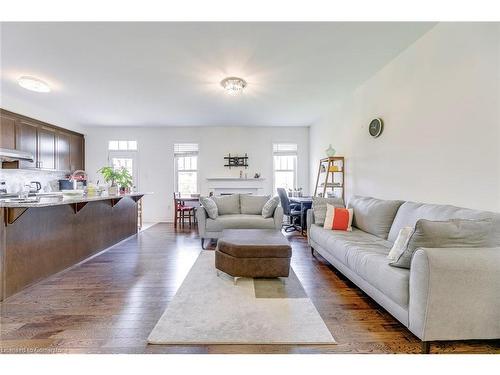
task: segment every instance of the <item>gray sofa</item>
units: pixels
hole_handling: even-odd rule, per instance
[[[387,201],[358,196],[351,199],[348,206],[354,210],[353,232],[331,231],[316,223],[313,209],[307,211],[308,240],[312,250],[317,252],[395,317],[423,342],[423,351],[428,352],[430,340],[500,339],[500,214],[442,205],[397,201]],[[493,229],[488,240],[488,248],[418,248],[412,257],[410,269],[390,266],[387,256],[401,229],[406,226],[414,226],[419,219],[438,221],[454,219],[479,219],[492,218]]]
[[[244,194],[233,194],[229,196],[213,197],[218,207],[218,215],[215,219],[211,219],[208,215],[206,209],[201,205],[197,210],[196,215],[198,223],[198,229],[203,249],[204,247],[204,239],[216,239],[220,238],[224,229],[273,229],[280,230],[283,220],[283,209],[279,206],[275,208],[273,216],[268,218],[262,217],[262,209],[264,205],[270,197]]]

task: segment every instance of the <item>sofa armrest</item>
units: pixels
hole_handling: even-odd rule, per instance
[[[309,232],[311,225],[315,223],[314,214],[314,212],[312,208],[311,208],[306,211],[306,217],[307,231]]]
[[[273,216],[275,228],[278,230],[281,230],[282,225],[283,221],[283,208],[280,206],[276,207],[276,208]]]
[[[203,239],[205,234],[206,228],[206,220],[208,216],[207,212],[203,206],[199,206],[196,210],[196,216],[198,224],[198,228],[199,236]]]
[[[311,245],[311,231],[310,231],[312,224],[314,224],[315,223],[314,212],[312,208],[311,208],[306,211],[306,220],[307,232],[307,236],[308,244]]]
[[[423,341],[442,340],[487,339],[500,339],[500,247],[494,248],[422,248],[417,250],[412,259],[410,272],[409,329]]]

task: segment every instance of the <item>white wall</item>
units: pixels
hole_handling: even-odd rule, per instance
[[[346,158],[347,172],[346,197],[356,194],[387,198],[451,204],[467,207],[500,211],[500,24],[443,23],[436,26],[340,103],[332,103],[331,113],[310,127],[311,169],[310,183],[314,184],[317,164],[330,142]],[[386,124],[381,138],[374,139],[369,136],[367,127],[371,118],[381,116]]]
[[[86,129],[86,170],[94,182],[101,177],[95,172],[101,167],[107,165],[108,154],[107,147],[109,140],[138,140],[139,190],[147,192],[154,192],[154,195],[144,197],[145,221],[171,221],[173,216],[172,205],[174,186],[173,144],[183,142],[199,143],[199,171],[200,193],[206,195],[208,191],[206,177],[239,176],[239,169],[224,167],[224,158],[228,153],[241,155],[246,152],[249,157],[249,168],[242,171],[250,177],[259,171],[264,179],[265,190],[261,193],[271,194],[272,186],[272,143],[289,142],[298,144],[298,186],[308,191],[309,181],[309,127],[190,127],[108,128],[92,127]]]

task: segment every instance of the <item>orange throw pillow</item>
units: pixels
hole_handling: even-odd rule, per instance
[[[327,209],[326,216],[324,224],[325,229],[345,231],[352,231],[353,209],[340,208],[332,206],[334,205],[327,204]]]

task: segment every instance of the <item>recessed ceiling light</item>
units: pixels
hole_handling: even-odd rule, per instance
[[[28,90],[37,92],[46,93],[51,91],[49,85],[45,82],[37,78],[29,76],[23,76],[18,79],[18,84],[22,87]]]
[[[225,90],[228,95],[234,96],[238,95],[242,93],[244,88],[247,86],[247,82],[241,78],[235,77],[227,77],[220,82],[221,85]]]

